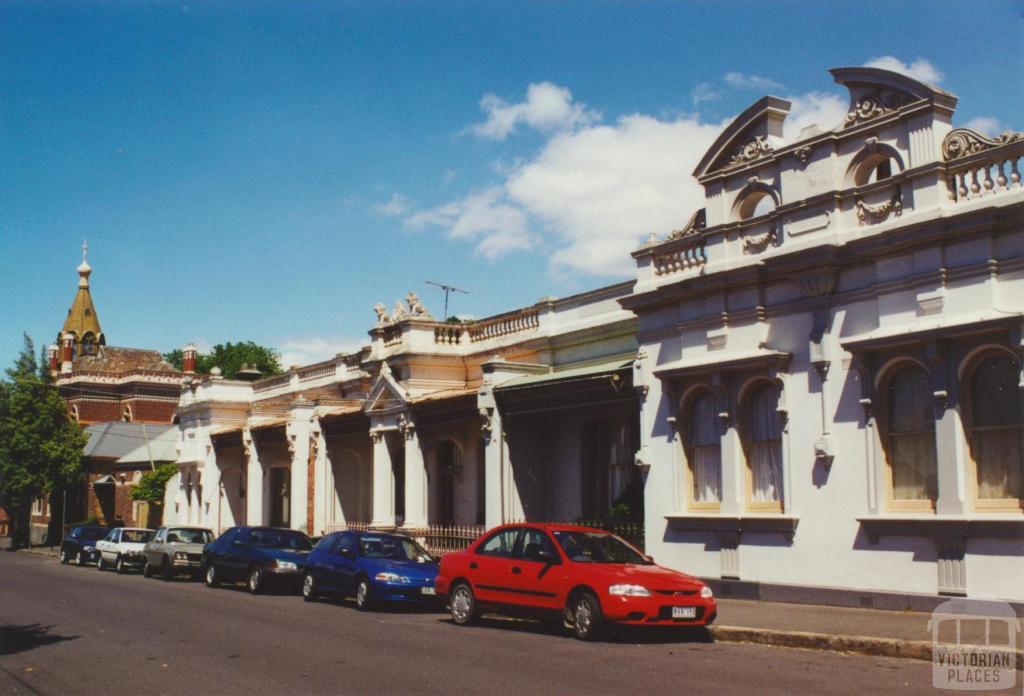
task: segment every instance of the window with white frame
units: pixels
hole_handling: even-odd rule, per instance
[[[975,507],[995,509],[1020,509],[1024,504],[1024,410],[1022,406],[1022,391],[1019,385],[1020,365],[1013,357],[1004,353],[990,353],[975,364],[969,375],[968,400],[968,436],[970,453],[974,464]]]
[[[929,374],[917,363],[908,363],[896,369],[887,381],[885,391],[885,429],[884,438],[889,477],[889,504],[894,509],[934,509],[937,492],[937,465],[935,423]]]
[[[690,507],[696,509],[719,509],[722,495],[721,480],[721,453],[720,430],[715,397],[713,393],[706,389],[701,389],[691,401],[687,411],[686,424],[683,441],[690,474],[690,488],[689,499]]]
[[[783,491],[782,433],[783,421],[779,408],[779,390],[773,383],[762,383],[755,388],[746,399],[742,415],[743,420],[744,448],[748,467],[749,487],[748,507],[753,510],[767,510],[778,511],[782,509]]]

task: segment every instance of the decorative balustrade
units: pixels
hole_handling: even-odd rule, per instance
[[[654,273],[659,276],[667,275],[703,265],[707,263],[706,246],[704,240],[698,237],[690,237],[671,242],[653,254]]]
[[[470,324],[467,326],[470,341],[475,342],[514,334],[539,328],[539,310],[535,308],[529,308],[497,316]]]
[[[1024,156],[1024,133],[1007,132],[995,138],[988,138],[968,129],[954,129],[944,140],[942,150],[947,163],[947,181],[950,199],[955,202],[971,200],[996,194],[1021,187],[1021,160]]]
[[[434,330],[434,340],[435,344],[446,345],[459,345],[464,331],[462,327],[458,325],[453,325],[448,324],[436,326]]]
[[[392,325],[384,328],[382,334],[383,343],[387,347],[393,347],[401,344],[403,338],[401,325]]]
[[[332,360],[314,364],[300,368],[298,372],[300,381],[305,382],[335,375],[335,364],[332,358]]]
[[[291,373],[287,372],[283,374],[261,380],[255,383],[253,388],[256,393],[269,391],[289,384],[291,380]]]

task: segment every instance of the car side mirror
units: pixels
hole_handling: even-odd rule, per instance
[[[646,555],[643,557],[647,560],[646,561],[652,564],[656,563],[655,562],[652,555]]]

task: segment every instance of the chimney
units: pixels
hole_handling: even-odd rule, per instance
[[[194,374],[196,366],[196,357],[197,353],[196,348],[192,342],[183,349],[183,372],[186,374]]]
[[[59,355],[59,347],[55,344],[51,344],[47,349],[47,354],[50,373],[55,375],[58,371],[60,366],[58,357]]]

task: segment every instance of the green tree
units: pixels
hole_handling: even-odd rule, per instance
[[[0,504],[9,516],[14,546],[25,546],[29,541],[31,502],[40,495],[51,495],[56,489],[80,480],[83,475],[81,456],[88,438],[78,425],[69,418],[65,403],[53,385],[45,368],[40,369],[32,340],[25,334],[23,349],[12,367],[6,370],[7,380],[0,381]]]
[[[132,491],[131,496],[133,500],[147,501],[153,503],[161,503],[164,499],[166,484],[178,471],[177,464],[171,462],[162,464],[151,471],[144,473]]]
[[[259,345],[251,341],[220,344],[215,345],[210,352],[197,354],[196,372],[200,374],[208,374],[213,367],[219,367],[227,380],[235,378],[243,364],[256,367],[265,377],[281,374],[280,354],[275,349]],[[180,348],[163,354],[164,359],[180,371],[183,367],[183,354]]]

